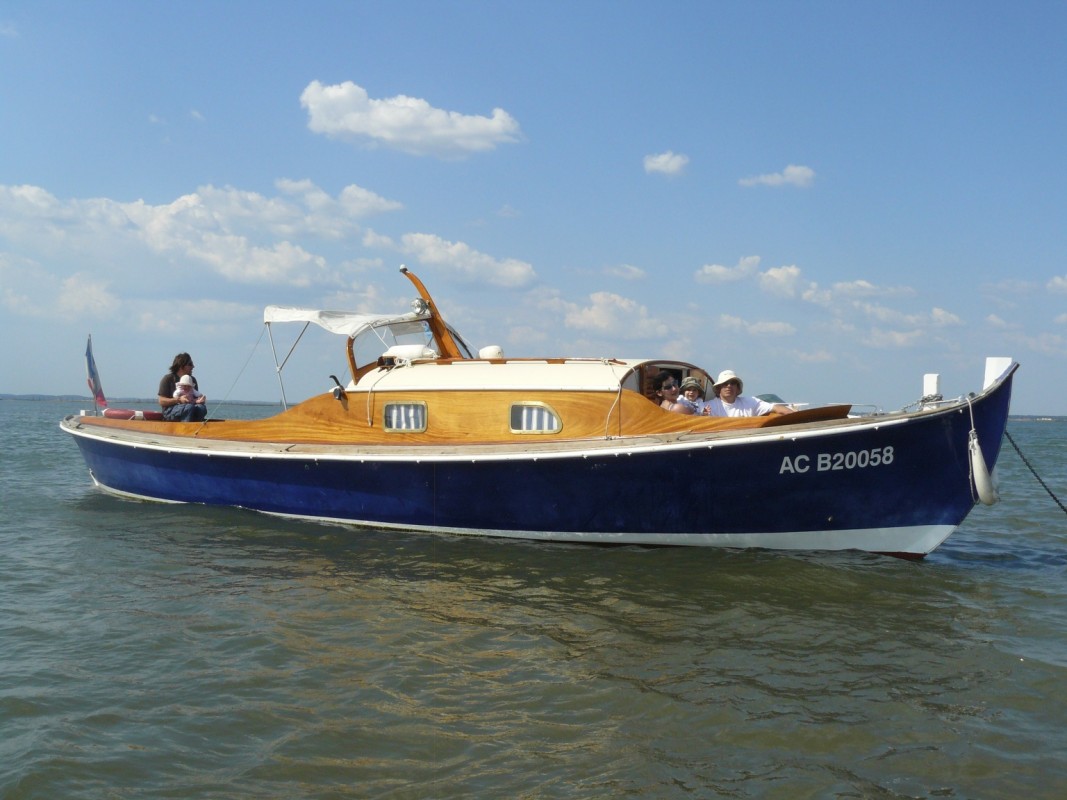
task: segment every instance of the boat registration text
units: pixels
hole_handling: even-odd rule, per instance
[[[826,453],[819,453],[813,457],[803,454],[794,457],[784,456],[778,474],[797,473],[806,473],[813,469],[819,472],[870,468],[891,465],[894,460],[894,447],[890,445],[884,447],[853,451]]]

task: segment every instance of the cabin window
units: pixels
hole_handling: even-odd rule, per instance
[[[419,402],[406,402],[402,403],[387,403],[384,408],[384,430],[389,431],[421,432],[426,430],[427,412],[425,403]]]
[[[543,434],[558,433],[562,427],[561,420],[554,410],[541,403],[530,402],[512,404],[510,412],[510,428],[512,433],[520,433]]]

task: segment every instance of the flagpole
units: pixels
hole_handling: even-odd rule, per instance
[[[91,332],[88,336],[86,352],[87,383],[93,400],[93,406],[94,416],[101,414],[98,408],[106,408],[108,404],[105,396],[103,390],[92,349]]]

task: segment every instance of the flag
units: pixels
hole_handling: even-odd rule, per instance
[[[96,405],[102,407],[107,408],[107,402],[103,391],[92,350],[91,333],[88,338],[86,353],[87,383]]]

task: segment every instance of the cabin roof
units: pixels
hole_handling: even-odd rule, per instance
[[[356,385],[348,387],[350,391],[482,390],[488,389],[546,391],[617,391],[624,380],[641,364],[650,363],[640,359],[572,359],[558,360],[516,359],[494,360],[472,359],[438,361],[434,360],[419,361],[391,368],[379,367],[364,374]]]

